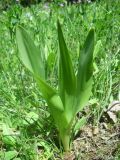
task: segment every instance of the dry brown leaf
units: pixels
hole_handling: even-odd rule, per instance
[[[110,111],[108,111],[107,114],[109,115],[110,119],[112,119],[115,124],[117,121],[117,117],[115,113]]]
[[[116,112],[120,111],[120,101],[113,101],[109,106],[107,111]]]

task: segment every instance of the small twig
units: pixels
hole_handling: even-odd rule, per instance
[[[107,109],[106,112],[110,111],[111,109],[112,108],[117,105],[120,104],[119,100],[118,102],[116,102],[110,106],[111,107]]]

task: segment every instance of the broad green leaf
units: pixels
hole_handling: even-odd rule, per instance
[[[16,33],[17,41],[19,52],[20,57],[25,66],[33,73],[39,85],[41,92],[43,96],[50,106],[57,110],[62,110],[64,109],[61,101],[60,97],[56,96],[57,95],[56,91],[49,86],[44,80],[45,71],[44,69],[44,65],[41,58],[41,55],[38,49],[34,44],[34,43],[28,34],[23,28],[19,27],[18,26]]]
[[[60,96],[56,93],[57,92],[46,83],[38,77],[36,77],[36,80],[38,84],[42,94],[46,101],[50,109],[50,112],[53,117],[55,121],[55,123],[57,126],[58,128],[61,124],[61,118],[60,118],[64,111],[64,107]]]
[[[43,96],[47,102],[50,108],[50,109],[54,110],[55,109],[56,110],[63,111],[64,109],[62,101],[60,97],[54,89],[49,86],[46,82],[37,77],[36,80],[38,84],[40,89]]]
[[[10,128],[7,124],[3,123],[2,126],[2,141],[7,145],[15,146],[14,145],[16,144],[16,140],[17,136],[16,138],[15,133],[12,129],[13,128]]]
[[[85,42],[82,50],[79,57],[79,61],[77,77],[77,106],[76,111],[78,111],[82,109],[89,99],[90,95],[91,95],[92,83],[93,68],[92,64],[93,66],[93,59],[94,43],[94,30],[92,29],[90,30]]]
[[[66,100],[66,98],[65,100],[66,95],[70,96],[75,94],[76,84],[76,79],[74,71],[72,64],[72,62],[67,48],[63,35],[60,24],[58,21],[58,34],[59,46],[60,50],[59,65],[60,63],[59,68],[59,84],[60,94],[62,98],[64,105]]]
[[[45,74],[44,65],[42,61],[41,54],[39,50],[35,45],[33,41],[26,31],[21,27],[17,27],[16,32],[16,36],[19,52],[20,59],[21,59],[24,64],[30,71],[36,75],[41,76],[39,77],[44,78]]]
[[[76,91],[76,79],[74,71],[72,64],[72,62],[67,48],[63,35],[59,21],[58,22],[58,33],[59,47],[60,51],[59,62],[59,90],[62,101],[65,109],[63,119],[65,119],[61,122],[65,125],[68,124],[72,121],[73,117],[75,95]]]
[[[65,122],[66,124],[66,120],[64,120],[64,116],[62,119],[62,116],[64,112],[64,108],[61,98],[56,92],[53,88],[52,88],[39,78],[36,78],[38,84],[42,93],[43,93],[43,97],[44,97],[50,109],[50,112],[53,117],[58,128],[62,128],[59,126],[64,126]]]
[[[14,159],[17,155],[18,154],[17,151],[13,150],[15,151],[9,151],[0,153],[0,156],[1,160],[3,159],[4,160],[13,160],[13,157]]]

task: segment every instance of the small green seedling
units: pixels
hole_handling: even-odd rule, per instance
[[[83,109],[83,108],[87,103],[91,94],[92,85],[93,65],[94,38],[94,30],[92,29],[90,30],[85,42],[82,50],[80,53],[78,63],[78,70],[76,75],[75,73],[69,53],[68,49],[65,42],[59,21],[57,24],[58,32],[58,38],[60,51],[59,60],[59,69],[58,90],[56,90],[48,84],[46,83],[45,76],[45,67],[42,58],[42,56],[39,50],[34,44],[34,43],[26,31],[21,27],[17,27],[16,31],[16,35],[19,52],[20,59],[21,59],[26,67],[31,71],[39,86],[40,90],[50,109],[50,112],[54,119],[55,124],[59,132],[59,136],[62,142],[65,151],[69,151],[70,150],[71,138],[74,133],[76,128],[78,128],[79,124],[81,124],[81,120],[75,127],[75,118],[77,113]]]

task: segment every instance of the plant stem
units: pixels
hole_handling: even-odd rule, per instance
[[[65,132],[61,134],[61,138],[63,146],[65,151],[69,151],[70,149],[70,134],[69,134]]]

